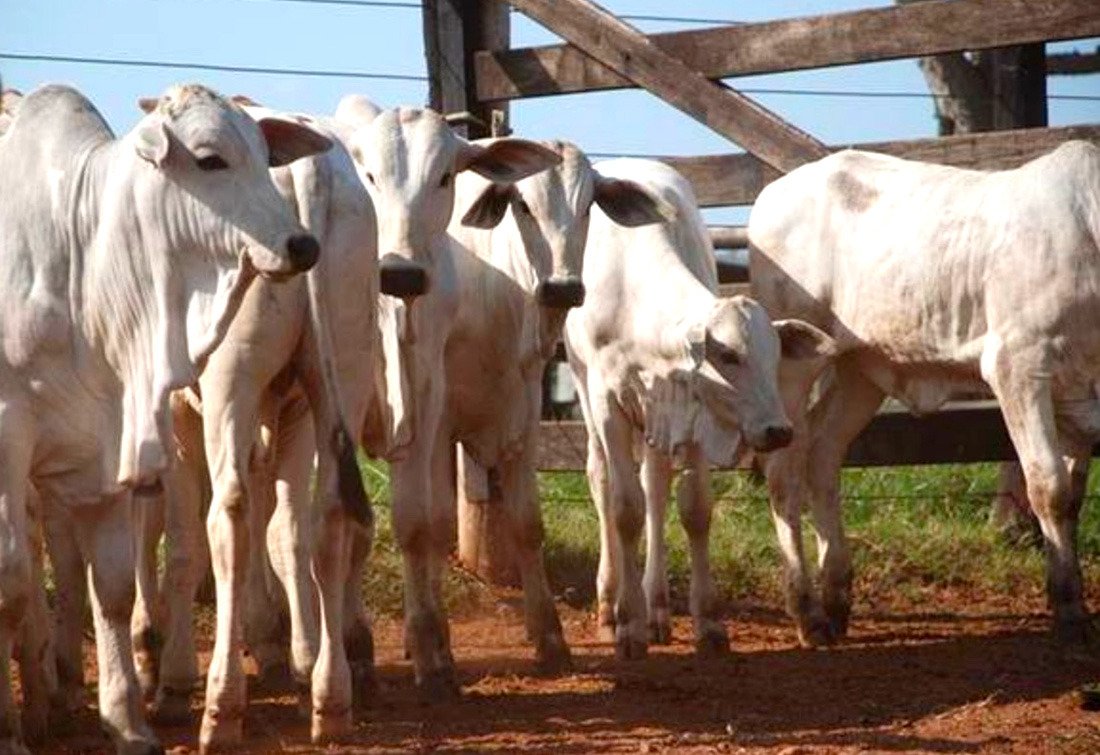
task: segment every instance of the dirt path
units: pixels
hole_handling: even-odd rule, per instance
[[[693,658],[688,620],[676,620],[673,645],[653,649],[648,660],[627,665],[615,662],[611,647],[593,642],[594,628],[587,614],[562,607],[566,633],[575,653],[575,673],[555,679],[532,675],[532,650],[526,643],[514,599],[506,596],[477,618],[455,620],[452,635],[463,686],[462,700],[442,705],[422,706],[413,690],[410,666],[402,657],[400,626],[389,620],[377,626],[379,694],[360,711],[355,742],[329,752],[523,751],[527,753],[654,752],[662,751],[811,753],[840,752],[933,752],[1100,753],[1100,714],[1080,711],[1073,693],[1080,684],[1100,680],[1100,655],[1067,654],[1048,643],[1041,602],[949,595],[937,604],[943,613],[897,612],[870,614],[866,606],[854,621],[851,639],[831,651],[803,651],[794,646],[794,631],[782,615],[735,609],[728,624],[736,651],[730,657],[703,661]],[[297,716],[293,696],[254,696],[247,720],[245,753],[310,752],[307,722]],[[78,733],[55,743],[47,752],[109,752],[96,727],[94,711],[88,708],[74,724]],[[168,750],[184,754],[196,746],[199,695],[195,695],[195,726],[159,732]]]

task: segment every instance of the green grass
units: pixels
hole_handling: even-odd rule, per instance
[[[1042,554],[1035,549],[1013,544],[987,522],[998,469],[992,464],[845,470],[842,477],[843,516],[853,549],[859,600],[915,599],[930,589],[956,588],[1008,595],[1041,595],[1044,569]],[[782,604],[780,561],[764,489],[739,472],[716,474],[712,482],[716,502],[711,538],[711,555],[716,581],[724,598],[779,608]],[[557,594],[571,586],[586,600],[592,600],[598,552],[598,522],[583,473],[540,473],[540,490],[546,534],[545,555],[552,586]],[[368,603],[383,614],[400,612],[400,555],[391,535],[385,465],[364,463],[364,475],[375,498],[378,521],[376,547],[366,576]],[[686,541],[673,500],[670,504],[666,526],[672,596],[686,596],[689,568]],[[1088,500],[1082,517],[1080,543],[1087,584],[1095,583],[1100,574],[1100,510]],[[484,591],[470,575],[451,569],[444,588],[451,606],[467,605]],[[812,530],[807,519],[804,528],[809,559],[815,557]],[[1100,493],[1100,472],[1094,469],[1089,486],[1090,495]]]

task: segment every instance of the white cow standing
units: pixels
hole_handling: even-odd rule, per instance
[[[1048,595],[1059,635],[1080,640],[1089,631],[1076,548],[1077,523],[1091,446],[1100,435],[1100,408],[1092,392],[1100,371],[1100,147],[1072,141],[1012,171],[984,172],[913,162],[871,153],[844,151],[799,168],[768,186],[756,201],[749,226],[752,289],[773,317],[798,316],[817,324],[837,341],[836,375],[802,422],[806,386],[787,387],[797,438],[788,450],[772,455],[766,465],[775,521],[788,568],[788,606],[805,645],[821,645],[846,634],[850,609],[851,560],[839,516],[839,470],[849,444],[874,415],[885,396],[892,396],[918,414],[934,411],[953,393],[989,387],[996,397],[1026,476],[1028,498],[1040,521],[1048,556]],[[806,497],[814,514],[822,572],[820,600],[814,593],[802,557],[799,515]]]
[[[536,472],[537,435],[541,413],[541,377],[559,339],[568,309],[584,302],[585,290],[581,280],[591,210],[595,204],[620,225],[635,226],[660,222],[674,213],[661,196],[630,181],[604,177],[595,172],[583,152],[567,142],[546,142],[545,147],[560,157],[560,164],[509,186],[498,186],[477,175],[464,174],[457,183],[456,210],[448,230],[455,243],[459,304],[446,345],[447,392],[435,453],[450,457],[457,440],[480,468],[497,472],[509,530],[499,534],[511,541],[523,587],[528,633],[535,640],[538,663],[545,669],[562,669],[570,660],[546,575],[542,555],[543,526],[538,501]],[[439,481],[436,496],[454,488],[454,478]]]
[[[790,441],[792,431],[776,385],[782,355],[785,371],[814,374],[823,367],[832,343],[823,333],[801,321],[771,322],[761,305],[743,296],[719,300],[713,249],[690,184],[673,169],[654,161],[622,159],[595,165],[603,181],[628,181],[644,187],[675,211],[667,224],[622,228],[600,209],[593,209],[583,277],[588,299],[565,320],[565,343],[588,433],[587,474],[600,520],[601,546],[597,584],[599,630],[603,639],[615,641],[617,656],[629,659],[645,656],[648,639],[666,643],[670,637],[664,521],[675,457],[680,457],[685,468],[678,490],[680,517],[689,538],[692,564],[690,602],[699,652],[725,652],[729,641],[718,617],[708,552],[712,500],[709,488],[709,464],[732,466],[742,440],[757,451],[775,450]],[[635,555],[644,520],[647,546],[644,586]],[[646,437],[640,479],[632,453],[637,433]]]
[[[380,259],[390,262],[395,275],[400,273],[399,261],[410,267],[410,277],[420,279],[427,293],[417,300],[399,302],[392,313],[392,324],[403,347],[404,364],[396,371],[404,374],[413,403],[411,412],[392,404],[387,407],[391,428],[365,431],[365,435],[397,435],[391,466],[393,524],[404,562],[406,642],[413,660],[416,682],[428,698],[450,693],[455,689],[453,660],[439,586],[454,537],[453,476],[450,448],[442,449],[438,436],[446,399],[445,346],[461,305],[455,243],[447,232],[455,201],[455,177],[470,170],[499,185],[512,184],[559,162],[559,156],[545,147],[522,139],[500,139],[482,146],[458,137],[440,115],[430,110],[399,108],[380,112],[362,96],[349,96],[341,102],[335,117],[356,129],[348,144],[378,214]]]
[[[176,87],[125,137],[117,141],[89,101],[72,89],[51,85],[24,97],[0,144],[0,290],[5,291],[0,318],[0,520],[0,672],[7,678],[13,639],[33,591],[26,507],[29,483],[44,497],[68,507],[87,572],[97,639],[100,716],[121,752],[152,752],[160,748],[143,719],[131,657],[129,622],[133,598],[133,549],[130,490],[156,479],[167,465],[171,440],[170,392],[193,381],[223,336],[254,274],[284,278],[313,266],[320,246],[294,219],[267,176],[268,163],[281,164],[328,148],[329,140],[297,124],[269,119],[258,124],[237,108],[201,86]],[[8,683],[0,685],[0,750],[24,753]]]
[[[218,594],[217,631],[208,677],[200,746],[206,750],[239,742],[247,690],[240,656],[246,639],[263,672],[286,663],[287,650],[271,632],[271,618],[280,619],[264,580],[271,568],[280,585],[274,596],[287,602],[291,617],[290,660],[294,678],[312,704],[312,736],[315,743],[343,736],[351,727],[351,680],[344,639],[369,630],[369,626],[345,626],[344,603],[348,569],[348,529],[361,530],[368,541],[373,531],[372,516],[361,485],[349,427],[360,428],[374,394],[373,371],[378,355],[376,307],[362,304],[378,300],[377,227],[372,205],[339,138],[340,125],[323,119],[278,113],[253,105],[244,108],[253,118],[278,117],[303,123],[334,141],[328,152],[271,172],[283,198],[322,243],[322,259],[305,279],[274,285],[261,281],[249,291],[221,346],[213,353],[195,391],[181,391],[173,397],[179,458],[167,485],[165,509],[145,519],[138,574],[139,598],[133,624],[137,666],[144,685],[156,689],[155,715],[164,722],[188,721],[197,668],[192,625],[193,598],[206,561],[201,524],[203,477],[209,474],[213,493],[207,524]],[[167,611],[163,650],[157,658],[156,575],[155,547],[164,526],[168,551],[163,593]],[[311,505],[310,478],[318,449],[317,505]]]

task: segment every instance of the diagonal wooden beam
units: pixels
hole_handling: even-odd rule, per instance
[[[933,0],[925,2],[814,16],[658,34],[649,37],[656,46],[712,79],[896,59],[1058,40],[1100,36],[1100,4],[1093,0]],[[634,86],[630,81],[567,44],[477,53],[476,58],[477,95],[481,100],[499,100]],[[1058,61],[1052,61],[1051,72],[1062,73]],[[1089,65],[1087,54],[1079,62]]]
[[[829,153],[824,145],[765,108],[721,83],[716,83],[654,45],[645,35],[589,0],[506,0],[512,5],[599,62],[743,147],[769,165],[784,172]]]

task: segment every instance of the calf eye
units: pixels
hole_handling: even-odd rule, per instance
[[[441,188],[445,188],[450,185],[452,177],[451,173],[444,173],[440,181],[439,185]]]
[[[216,154],[211,154],[196,159],[196,163],[199,168],[204,171],[214,171],[227,169],[230,167],[223,158]]]

